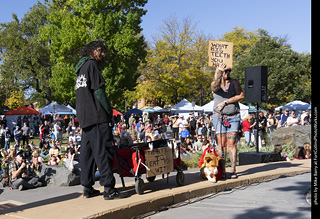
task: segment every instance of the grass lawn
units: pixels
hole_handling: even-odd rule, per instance
[[[66,133],[64,133],[63,136],[63,144],[61,144],[61,153],[65,154],[67,146],[68,140],[66,136]],[[40,136],[35,136],[31,139],[29,139],[29,144],[31,140],[38,150],[39,148],[40,140]],[[49,160],[48,156],[47,158],[44,158],[45,162],[43,163],[47,164]],[[14,145],[15,144],[14,141],[10,143],[10,145]],[[62,164],[62,158],[61,161],[60,160],[59,165]],[[1,156],[0,161],[2,164],[2,158]],[[39,151],[39,155],[41,151],[39,149]],[[22,144],[22,141],[21,142]]]

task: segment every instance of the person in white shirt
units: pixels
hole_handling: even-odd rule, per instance
[[[179,126],[179,133],[183,130],[184,124],[184,116],[182,115],[180,115],[178,120]]]
[[[56,140],[58,140],[60,129],[61,131],[60,124],[59,126],[60,122],[58,121],[56,121],[53,128],[54,128],[54,134],[56,138]]]
[[[298,117],[296,115],[294,111],[293,110],[290,114],[290,115],[287,120],[287,125],[290,126],[298,125],[300,121]]]

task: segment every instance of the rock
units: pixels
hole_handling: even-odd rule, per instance
[[[63,165],[50,166],[48,165],[42,164],[41,172],[40,175],[42,180],[46,185],[51,186],[68,186],[79,185],[80,183],[80,176],[79,172],[72,172],[69,170]]]
[[[296,126],[292,126],[287,128],[283,128],[275,130],[270,136],[271,143],[274,145],[282,145],[280,146],[289,145],[290,149],[294,149],[297,147],[301,147],[305,145],[303,144],[311,144],[311,127],[310,125],[304,126],[298,125]]]

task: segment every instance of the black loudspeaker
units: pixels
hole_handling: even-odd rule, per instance
[[[281,161],[281,158],[279,153],[267,152],[259,152],[261,153],[253,152],[240,152],[239,155],[239,165],[244,165],[260,163],[264,163]]]
[[[256,103],[267,102],[267,78],[268,80],[267,66],[255,66],[251,67],[246,67],[245,70],[245,102],[248,103]]]

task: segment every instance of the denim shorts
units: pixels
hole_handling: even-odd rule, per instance
[[[224,133],[234,132],[238,132],[240,127],[240,118],[227,119],[227,121],[230,125],[229,127],[226,125],[221,123],[221,119],[220,118],[218,122],[218,118],[213,118],[213,124],[215,129],[215,133],[217,134]]]

